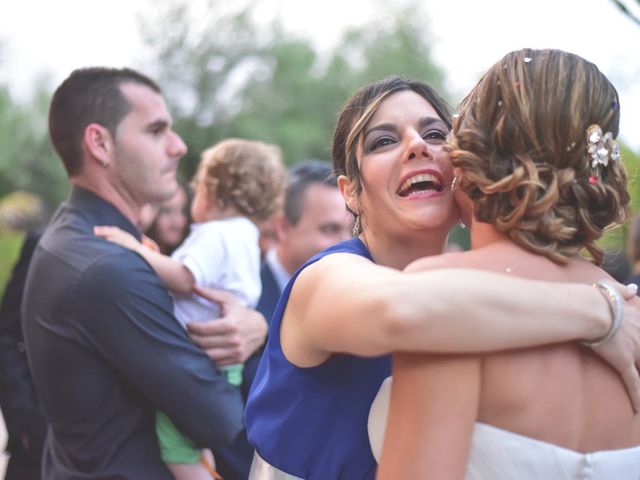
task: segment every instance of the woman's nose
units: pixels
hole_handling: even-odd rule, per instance
[[[423,139],[419,132],[415,131],[410,134],[410,138],[408,140],[408,144],[406,156],[407,161],[413,160],[422,157],[427,158],[431,158],[431,156],[427,142]]]

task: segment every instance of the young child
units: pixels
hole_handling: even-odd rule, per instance
[[[219,315],[219,307],[191,292],[195,284],[229,291],[243,304],[254,308],[261,294],[259,235],[257,223],[265,220],[282,206],[286,173],[278,147],[260,142],[229,138],[204,151],[192,185],[195,193],[191,209],[193,221],[190,234],[170,258],[146,247],[129,234],[115,227],[95,227],[95,234],[134,250],[147,260],[174,296],[175,315],[184,327],[188,322],[209,320]],[[210,479],[211,475],[206,467],[200,464],[202,453],[193,447],[190,441],[181,435],[162,412],[158,412],[157,429],[163,457],[178,480]],[[222,367],[228,381],[238,387],[242,381],[242,364]]]

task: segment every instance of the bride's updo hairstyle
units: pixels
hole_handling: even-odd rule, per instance
[[[458,115],[454,115],[452,135],[448,147],[454,166],[463,170],[459,187],[473,200],[475,219],[491,224],[521,247],[564,264],[584,247],[600,266],[604,253],[595,243],[606,228],[622,223],[628,215],[629,195],[626,188],[627,179],[615,139],[618,135],[620,110],[618,95],[614,87],[595,65],[576,55],[558,50],[542,50],[523,49],[508,54],[488,71],[461,104]]]

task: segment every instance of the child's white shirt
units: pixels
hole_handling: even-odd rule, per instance
[[[193,224],[189,235],[171,256],[190,270],[197,285],[229,291],[242,304],[251,308],[256,306],[261,293],[259,235],[259,231],[256,225],[246,217],[239,216],[225,219]],[[219,306],[195,294],[172,294],[174,298],[174,310],[176,318],[184,326],[189,322],[194,322],[210,320],[220,316]]]

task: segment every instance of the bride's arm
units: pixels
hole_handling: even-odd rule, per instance
[[[477,356],[455,356],[402,353],[394,355],[393,378],[389,415],[377,477],[380,480],[431,478],[442,480],[462,480],[465,476],[472,434],[477,415],[480,387],[480,362]]]

